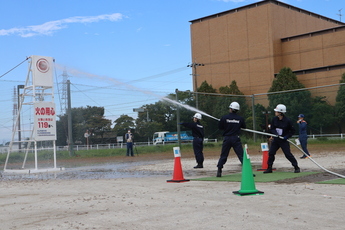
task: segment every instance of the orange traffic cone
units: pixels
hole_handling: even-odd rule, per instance
[[[241,189],[238,191],[234,191],[233,193],[239,196],[252,195],[261,195],[265,193],[257,190],[255,186],[254,178],[251,165],[250,159],[248,154],[247,153],[247,145],[245,145],[243,157],[242,174]]]
[[[174,155],[175,156],[174,167],[173,179],[171,180],[167,180],[167,182],[174,182],[178,183],[183,182],[187,182],[191,180],[188,180],[184,179],[182,170],[181,159],[180,148],[178,147],[173,147]]]
[[[267,143],[261,143],[261,149],[263,154],[262,159],[262,167],[261,169],[257,169],[257,171],[265,171],[268,167],[268,159],[269,155],[268,154],[269,148]],[[275,168],[272,170],[276,170]]]

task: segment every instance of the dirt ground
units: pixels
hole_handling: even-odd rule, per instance
[[[277,182],[255,184],[257,189],[264,192],[264,195],[252,196],[236,196],[231,192],[240,190],[241,182],[190,181],[183,183],[166,183],[173,177],[174,163],[173,152],[171,155],[159,154],[136,155],[135,157],[118,157],[83,159],[57,162],[66,169],[59,172],[24,175],[1,173],[0,187],[1,229],[236,229],[344,229],[345,185],[318,184],[314,182],[337,178],[328,172]],[[204,152],[206,157],[203,169],[193,169],[195,161],[191,152],[182,153],[181,161],[184,178],[191,179],[215,175],[219,153]],[[345,150],[338,148],[324,150],[311,149],[312,158],[319,164],[331,171],[345,175]],[[241,171],[241,166],[231,150],[228,161],[223,170],[223,175]],[[302,171],[324,172],[309,159],[299,160],[300,153],[295,153]],[[274,166],[278,171],[292,171],[293,169],[282,153],[278,153]],[[261,167],[263,157],[255,150],[249,150],[253,170]]]

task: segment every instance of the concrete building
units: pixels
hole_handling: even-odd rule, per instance
[[[246,95],[261,93],[266,93],[269,89],[276,74],[284,67],[290,67],[296,74],[299,81],[307,87],[319,86],[339,83],[341,76],[345,71],[345,23],[332,19],[274,0],[264,0],[256,3],[204,17],[190,21],[193,69],[193,83],[194,91],[205,80],[217,90],[222,86],[228,86],[234,79],[241,91]]]

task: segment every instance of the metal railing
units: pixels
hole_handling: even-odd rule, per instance
[[[111,149],[122,148],[126,148],[126,143],[111,143],[109,144],[105,144],[85,145],[74,145],[74,149],[75,151],[82,150],[86,150],[97,149],[95,150],[102,149]],[[153,145],[153,142],[135,142],[134,145],[137,146],[149,146]],[[57,151],[68,151],[68,146],[57,146]],[[207,137],[204,141],[204,143],[213,142],[217,143],[219,141],[216,139],[207,139]],[[171,142],[163,142],[163,145],[176,144],[178,143],[174,141]],[[186,141],[182,144],[184,144],[192,143],[192,140],[188,141]]]

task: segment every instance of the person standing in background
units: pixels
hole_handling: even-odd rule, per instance
[[[125,134],[125,139],[127,143],[127,151],[126,156],[132,156],[132,157],[134,156],[133,149],[133,137],[134,137],[132,133],[131,134],[131,130],[127,130],[129,131]]]
[[[305,155],[306,153],[309,157],[310,156],[309,152],[307,148],[308,135],[307,134],[307,123],[304,119],[304,114],[299,114],[298,118],[297,123],[299,126],[299,138],[298,138],[302,148],[305,154],[304,153],[300,158],[300,159],[304,159],[308,157]]]

